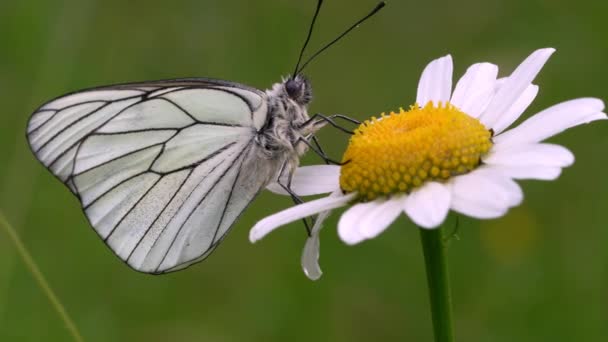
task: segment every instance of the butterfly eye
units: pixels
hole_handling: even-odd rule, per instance
[[[285,84],[285,89],[290,98],[295,99],[299,98],[301,94],[301,82],[299,82],[293,79],[289,79]]]

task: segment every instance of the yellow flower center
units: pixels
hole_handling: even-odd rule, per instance
[[[428,181],[443,181],[453,176],[466,173],[479,166],[481,157],[488,152],[492,145],[491,134],[478,120],[469,116],[450,104],[435,106],[430,102],[421,109],[416,104],[407,111],[400,109],[399,113],[392,112],[388,115],[382,114],[381,120],[373,117],[363,123],[355,130],[342,160],[346,164],[341,167],[340,184],[344,192],[357,192],[360,199],[372,200],[378,197],[395,193],[406,193]]]

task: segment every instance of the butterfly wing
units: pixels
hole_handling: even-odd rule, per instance
[[[205,79],[180,79],[102,87],[69,94],[51,101],[39,108],[32,116],[28,124],[27,135],[31,148],[37,158],[77,196],[91,225],[114,253],[136,270],[149,273],[163,273],[183,268],[206,257],[221,241],[233,223],[275,172],[272,165],[259,161],[255,136],[266,121],[267,111],[265,94],[259,90],[230,82]]]

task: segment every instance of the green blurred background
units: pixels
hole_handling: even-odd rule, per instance
[[[208,260],[184,271],[164,276],[137,274],[113,256],[87,224],[76,199],[32,157],[23,135],[28,115],[41,103],[60,94],[86,87],[122,82],[202,75],[236,81],[265,89],[292,70],[316,0],[73,1],[1,0],[0,15],[0,209],[14,225],[87,341],[430,341],[432,332],[422,255],[417,230],[404,218],[378,238],[350,248],[339,241],[335,229],[337,214],[329,220],[322,235],[321,262],[325,275],[317,282],[308,281],[298,264],[305,236],[299,223],[278,231],[254,246],[248,242],[248,231],[255,221],[291,204],[286,198],[265,193],[252,205],[223,244]],[[578,160],[556,182],[524,181],[525,202],[502,219],[480,222],[462,218],[458,240],[451,243],[450,254],[456,334],[461,341],[608,341],[608,199],[607,156],[608,140],[606,124],[601,122],[569,131],[551,140],[571,148]],[[608,99],[606,83],[608,76],[608,2],[601,0],[558,1],[554,0],[518,1],[392,1],[385,10],[308,67],[316,96],[310,112],[343,113],[360,119],[413,103],[419,74],[429,60],[450,53],[454,56],[456,76],[476,61],[491,61],[500,65],[505,76],[535,48],[550,46],[558,50],[536,81],[542,90],[526,116],[557,102],[586,95]],[[0,341],[70,341],[69,335],[2,230],[0,234]],[[328,0],[320,16],[311,50],[330,39],[375,5],[375,0]],[[319,134],[329,153],[339,159],[348,138],[328,127]],[[317,164],[321,161],[309,153],[302,164]]]

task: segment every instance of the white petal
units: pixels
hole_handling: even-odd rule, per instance
[[[445,185],[435,182],[431,182],[416,190],[406,197],[403,203],[404,210],[414,223],[423,228],[436,228],[444,221],[449,211],[451,199],[451,194],[449,190]]]
[[[519,185],[509,177],[505,177],[500,173],[495,172],[490,169],[479,169],[477,172],[488,181],[487,184],[480,184],[482,190],[486,192],[494,192],[492,196],[496,198],[496,202],[498,203],[502,201],[510,207],[519,205],[523,200],[523,191]]]
[[[321,212],[315,219],[315,222],[311,230],[311,236],[307,238],[301,257],[301,264],[304,272],[307,277],[312,280],[317,280],[321,277],[322,273],[319,263],[320,249],[320,244],[319,235],[324,222],[330,214],[331,210]],[[337,197],[341,196],[341,191],[339,190],[333,192],[329,197]]]
[[[515,166],[493,165],[489,165],[488,168],[495,171],[500,173],[510,178],[517,179],[525,179],[548,180],[554,180],[558,178],[561,173],[562,167],[533,165],[525,166]]]
[[[608,119],[606,113],[602,112],[599,112],[591,114],[580,118],[571,126],[575,126],[583,124],[587,124],[594,121],[599,120],[604,120]]]
[[[368,211],[361,219],[358,230],[361,236],[365,239],[370,239],[377,236],[389,227],[394,220],[403,212],[402,206],[403,196],[395,196],[383,202],[378,202],[378,205],[374,208]]]
[[[493,138],[496,145],[513,145],[538,142],[557,134],[571,127],[584,123],[607,118],[605,114],[601,112],[604,108],[604,104],[600,99],[590,98],[581,98],[561,103],[548,108],[531,117],[518,126]]]
[[[288,223],[316,214],[328,210],[334,209],[346,205],[348,202],[356,197],[356,192],[338,197],[327,197],[300,204],[267,217],[259,221],[250,231],[249,238],[252,243],[259,240],[272,231],[277,228]]]
[[[316,165],[312,166],[305,166],[297,168],[292,176],[291,189],[294,193],[300,196],[305,196],[322,194],[334,191],[339,188],[339,183],[340,167],[335,165]],[[267,186],[267,189],[274,193],[285,195],[289,195],[286,190],[275,181]],[[288,184],[288,176],[283,176],[281,179],[282,184]]]
[[[317,280],[322,276],[322,271],[319,264],[320,246],[320,241],[318,233],[317,234],[313,234],[309,237],[307,239],[302,253],[301,260],[302,269],[307,277],[312,280]]]
[[[506,112],[501,114],[497,121],[492,128],[495,134],[499,134],[500,133],[518,119],[534,100],[538,93],[539,87],[536,85],[530,84],[526,89],[519,97],[515,102]]]
[[[498,69],[496,65],[489,63],[479,63],[470,66],[466,72],[457,83],[450,102],[462,111],[472,117],[476,118],[480,115],[492,98],[494,91]]]
[[[436,106],[439,102],[446,103],[450,98],[452,83],[452,72],[453,68],[451,55],[447,55],[433,61],[427,65],[422,74],[418,86],[416,103],[421,106],[426,105],[429,101],[433,101]]]
[[[500,88],[484,112],[479,118],[485,126],[492,128],[499,120],[501,115],[507,112],[509,108],[513,105],[530,84],[542,68],[555,49],[551,48],[536,50],[520,64]]]
[[[373,201],[371,202],[355,204],[345,212],[344,212],[339,221],[338,226],[338,234],[341,239],[344,242],[350,245],[363,241],[365,238],[359,233],[359,225],[363,217],[371,210],[379,205],[380,201]]]
[[[488,204],[472,199],[458,196],[454,194],[452,197],[451,209],[462,214],[475,218],[482,219],[488,219],[500,217],[504,215],[508,210],[508,206],[498,207],[494,207]]]
[[[508,208],[520,204],[523,198],[523,194],[520,187],[513,181],[499,172],[489,169],[479,169],[466,175],[455,177],[452,181],[452,209],[467,215],[478,218],[492,218],[501,216],[506,212]]]
[[[530,144],[502,147],[498,146],[492,149],[491,153],[483,159],[484,164],[495,165],[518,166],[530,166],[535,165],[555,167],[566,167],[572,165],[574,161],[574,155],[566,148],[558,145],[545,143],[534,143]]]

